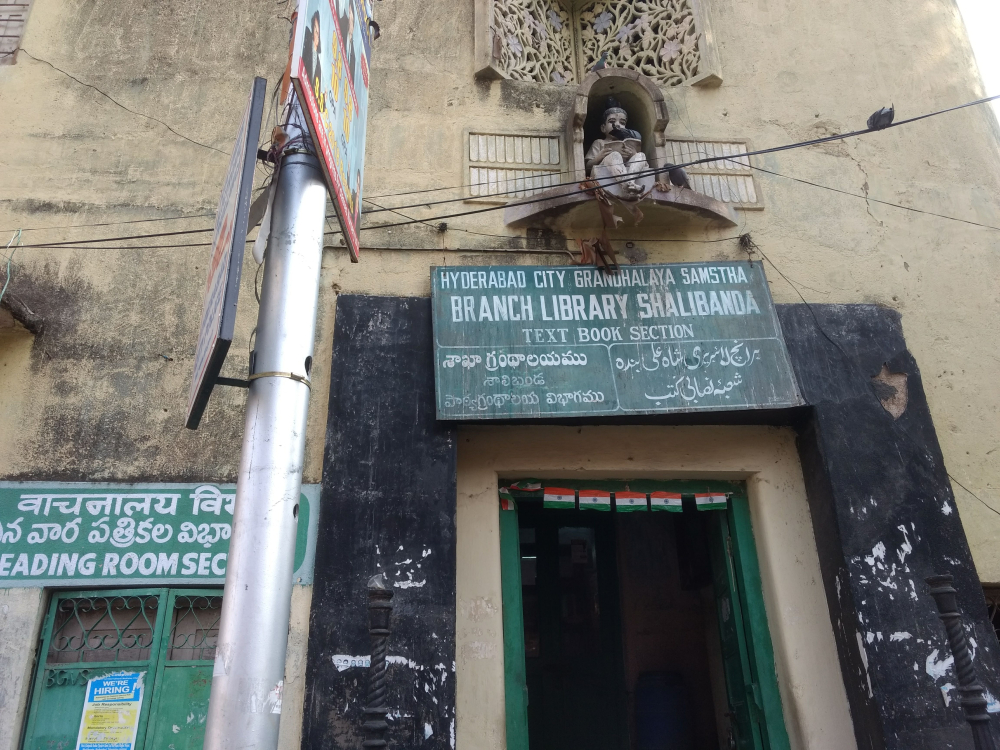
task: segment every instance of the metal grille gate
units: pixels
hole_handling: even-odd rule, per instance
[[[143,672],[145,685],[135,749],[200,750],[203,742],[222,598],[220,590],[135,589],[131,590],[61,592],[54,594],[43,626],[40,659],[35,678],[23,746],[25,750],[67,750],[75,747],[88,681],[118,671]]]

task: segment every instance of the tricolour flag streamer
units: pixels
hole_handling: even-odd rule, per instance
[[[651,510],[656,511],[682,512],[682,497],[680,493],[662,492],[653,492],[649,494]]]
[[[580,510],[587,509],[606,511],[611,511],[611,493],[606,491],[598,490],[579,490]]]
[[[727,506],[727,495],[720,493],[696,493],[695,496],[697,510],[703,511],[712,510],[725,510]]]
[[[615,506],[617,512],[647,511],[647,497],[645,493],[641,493],[628,491],[615,492]]]
[[[514,482],[510,485],[510,489],[512,489],[524,492],[534,492],[541,491],[542,487],[541,483],[536,480],[529,479],[525,480],[521,480]]]
[[[501,509],[505,511],[512,511],[516,509],[516,505],[514,500],[507,487],[501,487],[499,490]]]
[[[544,488],[543,503],[543,508],[575,509],[576,503],[576,497],[574,489],[551,487]]]

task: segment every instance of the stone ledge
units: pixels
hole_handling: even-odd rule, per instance
[[[530,199],[521,199],[508,203],[504,210],[504,223],[510,227],[541,227],[564,231],[580,228],[603,228],[601,216],[593,196],[580,190],[578,184],[558,186],[536,194]],[[726,227],[738,225],[735,211],[730,205],[693,190],[673,188],[664,192],[656,188],[636,204],[644,216],[640,226],[682,228],[707,219],[711,225]],[[628,211],[616,206],[616,213],[624,218],[626,226],[632,219]]]

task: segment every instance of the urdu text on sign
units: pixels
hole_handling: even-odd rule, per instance
[[[437,415],[439,419],[493,419],[604,414],[609,415],[792,407],[801,403],[761,263],[721,262],[629,266],[612,275],[593,268],[534,266],[442,267],[432,268],[432,302],[435,344]]]

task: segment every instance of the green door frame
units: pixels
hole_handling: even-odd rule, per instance
[[[545,481],[548,485],[576,489],[632,490],[641,492],[664,491],[690,495],[696,492],[723,492],[730,496],[726,511],[706,511],[716,517],[716,538],[723,540],[736,590],[730,594],[742,614],[745,638],[741,658],[748,670],[756,706],[755,717],[761,734],[764,750],[791,750],[785,724],[763,594],[756,548],[745,484],[741,482],[689,480],[588,481],[553,479]],[[527,714],[527,692],[520,559],[520,543],[516,500],[508,503],[508,511],[499,502],[500,548],[507,750],[529,750]],[[515,499],[540,500],[540,493],[510,490]]]
[[[190,589],[145,588],[139,589],[83,590],[53,591],[43,624],[27,715],[23,730],[21,747],[28,749],[39,720],[38,710],[43,692],[49,679],[60,679],[63,685],[68,678],[74,685],[82,678],[84,682],[103,673],[118,671],[145,671],[144,688],[136,736],[135,750],[143,750],[147,737],[147,733],[157,697],[155,687],[165,668],[174,602],[178,595],[204,595],[210,591],[217,591],[220,596],[223,589]],[[51,646],[58,603],[67,599],[90,598],[137,597],[135,596],[157,596],[157,610],[152,633],[148,659],[128,661],[86,662],[47,665],[46,660]],[[196,661],[171,661],[171,666],[204,663]],[[68,675],[58,676],[59,672],[68,672]]]

